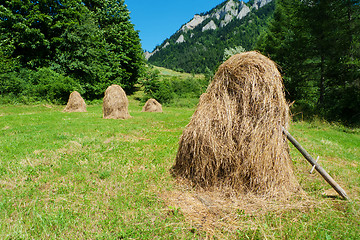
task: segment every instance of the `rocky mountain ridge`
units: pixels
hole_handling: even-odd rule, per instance
[[[227,0],[207,12],[199,14],[195,14],[194,17],[184,24],[171,36],[163,41],[163,43],[155,48],[153,52],[146,52],[145,56],[149,63],[159,66],[171,68],[172,70],[203,72],[206,68],[213,69],[222,58],[226,48],[232,48],[241,46],[247,50],[252,50],[261,33],[266,27],[269,20],[272,16],[275,6],[275,0],[251,0],[246,2],[239,0]]]
[[[179,35],[175,41],[176,44],[182,43],[186,41],[184,35],[178,33],[186,33],[195,29],[195,28],[200,26],[202,32],[210,30],[215,30],[218,28],[222,28],[226,26],[235,19],[241,19],[248,15],[251,11],[255,11],[269,3],[274,0],[256,0],[252,3],[245,3],[244,1],[234,0],[228,0],[217,6],[208,12],[204,14],[195,14],[193,18],[188,22],[181,27],[174,35]],[[169,41],[164,41],[161,45],[155,48],[153,52],[145,52],[145,58],[148,59],[157,52],[166,47],[170,45]],[[195,36],[191,33],[191,37]]]

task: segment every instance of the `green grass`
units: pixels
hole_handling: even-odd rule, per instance
[[[87,113],[62,113],[63,106],[0,106],[0,239],[203,239],[207,234],[187,220],[180,209],[166,205],[160,193],[176,189],[176,184],[169,171],[174,162],[179,137],[194,112],[194,108],[163,107],[164,113],[142,113],[138,102],[130,100],[130,114],[134,117],[127,120],[103,120],[101,105],[90,105]],[[296,174],[304,190],[320,204],[305,210],[291,210],[254,215],[239,214],[235,225],[246,226],[245,222],[250,223],[249,227],[239,227],[234,230],[218,229],[214,237],[224,236],[230,239],[358,239],[360,235],[360,130],[347,128],[337,125],[319,122],[298,122],[292,124],[290,131],[313,156],[320,156],[320,163],[345,190],[352,201],[324,197],[323,192],[331,188],[318,174],[309,175],[311,167],[294,148],[290,148]]]
[[[204,75],[202,74],[197,74],[183,73],[179,72],[169,69],[161,67],[156,66],[152,66],[155,67],[153,68],[159,71],[161,76],[166,77],[176,77],[180,79],[184,79],[191,78],[196,77],[194,78],[203,79],[204,77]]]

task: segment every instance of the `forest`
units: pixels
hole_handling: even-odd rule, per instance
[[[103,97],[104,90],[111,84],[120,84],[129,95],[141,86],[145,93],[145,97],[156,97],[166,104],[177,101],[173,98],[190,96],[195,99],[205,90],[208,83],[220,64],[224,61],[224,49],[233,49],[256,50],[269,57],[276,62],[283,76],[287,98],[292,107],[295,118],[309,118],[318,117],[333,121],[340,121],[346,124],[358,124],[360,120],[360,21],[359,0],[276,0],[241,20],[232,21],[227,28],[216,29],[216,32],[208,31],[196,38],[201,29],[194,28],[194,37],[185,44],[174,44],[164,49],[162,55],[167,54],[167,58],[161,58],[161,54],[155,54],[149,63],[189,73],[204,73],[207,80],[189,79],[187,87],[184,80],[164,79],[146,65],[138,34],[130,20],[129,12],[124,1],[108,0],[96,0],[36,1],[2,0],[0,7],[0,103],[31,103],[42,101],[60,104],[66,103],[70,92],[76,90],[89,102]],[[177,54],[183,52],[180,62]],[[184,86],[183,90],[176,86]],[[196,94],[190,94],[193,89]]]
[[[240,20],[234,20],[226,27],[202,33],[198,39],[194,37],[181,44],[173,44],[156,53],[149,59],[150,63],[180,71],[213,74],[224,59],[225,51],[231,49],[256,50],[269,57],[276,62],[283,76],[287,98],[292,105],[292,110],[296,118],[306,119],[318,117],[333,121],[341,121],[347,124],[360,123],[360,19],[359,0],[323,0],[319,1],[311,0],[276,0]],[[201,28],[196,28],[190,33],[195,35],[201,32]],[[178,37],[180,33],[176,33],[169,41]]]
[[[346,123],[351,124],[360,121],[360,11],[359,0],[278,0],[276,4],[275,13],[266,33],[262,35],[257,43],[256,49],[268,56],[278,64],[282,72],[288,99],[294,103],[294,112],[305,113],[309,116],[316,116],[323,117],[331,121],[341,120]]]
[[[111,84],[119,84],[129,93],[134,90],[134,85],[140,76],[144,64],[143,55],[138,34],[130,20],[129,12],[123,0],[90,0],[40,1],[2,0],[0,7],[0,94],[3,102],[32,102],[42,100],[62,104],[67,101],[70,92],[76,90],[88,100],[98,99],[102,97],[105,89]]]

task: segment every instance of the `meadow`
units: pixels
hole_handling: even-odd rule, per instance
[[[132,118],[127,120],[106,120],[102,118],[101,104],[89,105],[86,113],[63,113],[64,106],[43,104],[35,105],[4,105],[0,107],[0,239],[207,239],[360,239],[360,129],[318,121],[307,122],[301,121],[291,123],[290,133],[315,157],[319,156],[319,162],[347,193],[351,201],[342,200],[317,173],[309,174],[311,167],[295,148],[290,149],[296,175],[306,194],[308,204],[297,207],[278,207],[273,211],[264,204],[263,209],[250,212],[240,206],[222,214],[223,218],[214,220],[207,228],[187,210],[169,201],[167,197],[177,194],[183,196],[197,193],[193,189],[182,186],[168,172],[174,163],[180,136],[196,108],[163,107],[164,113],[143,113],[139,102],[131,97],[129,109]],[[227,216],[231,216],[231,221],[226,221]]]

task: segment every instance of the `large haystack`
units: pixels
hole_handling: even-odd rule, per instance
[[[131,117],[128,111],[128,100],[125,91],[118,85],[111,85],[106,89],[105,94],[103,101],[103,118],[108,119],[126,119],[131,118]]]
[[[162,105],[156,100],[152,98],[148,100],[145,104],[142,109],[142,112],[163,112],[162,109]]]
[[[282,132],[281,126],[287,127],[289,120],[289,107],[285,100],[281,75],[272,61],[257,52],[246,52],[232,57],[220,66],[212,82],[209,86],[206,93],[201,96],[198,106],[191,120],[180,139],[176,162],[172,169],[173,174],[190,180],[194,185],[209,189],[216,187],[229,187],[239,192],[250,192],[261,195],[272,195],[292,193],[299,189],[299,185],[293,174],[292,164],[288,151],[288,145],[285,137]]]
[[[82,97],[81,96],[77,91],[75,91],[70,94],[68,102],[64,110],[62,111],[67,112],[86,112],[86,104]]]

